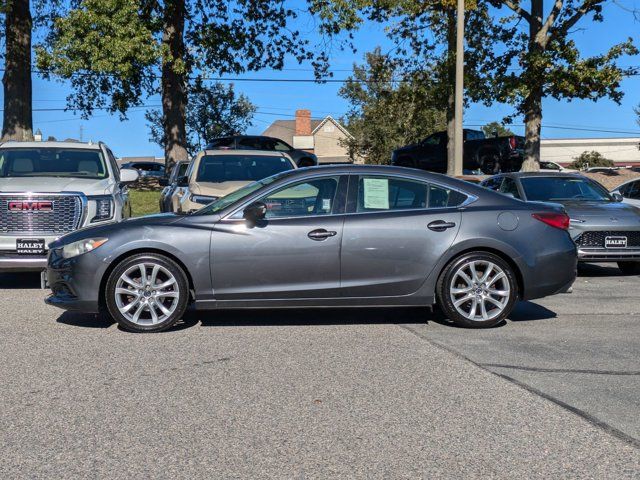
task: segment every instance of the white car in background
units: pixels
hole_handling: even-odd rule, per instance
[[[540,163],[540,171],[545,172],[577,172],[577,170],[567,168],[553,161],[541,160]]]
[[[640,178],[635,178],[624,183],[620,185],[611,191],[612,194],[620,194],[623,198],[623,202],[633,205],[640,208]]]
[[[139,175],[135,170],[119,169],[113,154],[104,143],[54,142],[10,142],[0,143],[0,271],[43,271],[47,264],[48,244],[66,234],[85,227],[120,221],[131,214],[127,184],[137,181]]]
[[[252,182],[266,178],[276,174],[298,168],[296,164],[290,156],[284,152],[251,150],[206,150],[196,155],[188,169],[186,175],[178,180],[178,192],[174,194],[180,197],[175,201],[171,201],[172,205],[177,205],[177,213],[191,213],[214,201],[231,193]]]

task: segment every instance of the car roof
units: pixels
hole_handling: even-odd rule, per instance
[[[203,153],[210,156],[223,155],[221,156],[236,155],[271,156],[278,157],[283,157],[290,158],[286,152],[268,150],[236,149],[205,149]]]
[[[7,141],[0,144],[0,148],[40,148],[38,149],[48,148],[83,149],[92,149],[99,150],[101,145],[100,143],[88,142],[76,142],[54,141],[46,141],[40,142],[32,141],[28,142],[16,141]]]
[[[496,175],[496,176],[500,176],[514,178],[540,177],[562,177],[585,178],[589,178],[579,173],[569,172],[509,172]]]

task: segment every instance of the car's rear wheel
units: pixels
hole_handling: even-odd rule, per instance
[[[503,321],[512,310],[517,300],[518,294],[517,280],[513,271],[509,264],[496,255],[486,252],[471,252],[456,259],[449,264],[442,273],[437,284],[437,294],[440,307],[451,321],[460,326],[474,328],[483,328],[495,326]]]
[[[165,256],[153,253],[135,255],[120,262],[111,273],[107,282],[105,296],[108,310],[112,317],[125,329],[136,332],[157,332],[169,328],[182,318],[188,304],[189,290],[187,278],[181,267]]]
[[[640,275],[640,262],[634,261],[624,261],[617,263],[619,268],[624,274],[631,275]]]

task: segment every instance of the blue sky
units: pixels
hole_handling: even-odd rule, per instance
[[[632,108],[640,103],[640,76],[626,78],[622,87],[626,94],[620,106],[609,100],[560,102],[550,99],[544,100],[543,138],[640,136],[640,130]],[[124,121],[103,112],[97,112],[90,120],[83,120],[72,112],[56,111],[34,111],[34,129],[40,129],[45,137],[52,135],[59,139],[79,137],[81,127],[84,140],[101,140],[110,145],[118,156],[131,156],[162,155],[161,149],[150,141],[143,108],[129,111],[129,120]],[[337,94],[341,84],[235,82],[236,90],[245,93],[259,108],[249,133],[260,134],[273,120],[290,118],[298,107],[310,109],[314,117],[333,116],[337,118],[344,114],[348,106]],[[632,36],[640,47],[640,24],[625,8],[640,8],[640,0],[617,0],[617,3],[607,3],[604,10],[605,23],[599,24],[585,20],[578,26],[587,28],[577,31],[573,37],[585,55],[602,53],[610,46]],[[367,24],[356,36],[358,51],[354,54],[349,51],[334,52],[331,56],[331,65],[335,78],[346,78],[354,62],[361,63],[364,53],[379,45],[385,48],[391,47],[381,25]],[[64,108],[69,90],[68,84],[43,80],[35,76],[34,81],[34,109]],[[513,112],[510,106],[497,104],[490,107],[471,105],[465,112],[465,125],[472,126],[499,119]],[[246,74],[245,78],[288,78],[305,79],[312,78],[311,65],[299,65],[291,60],[282,72],[268,71]],[[640,65],[640,56],[621,60],[621,65]],[[144,104],[157,105],[160,99],[152,96]],[[623,133],[585,131],[578,128],[627,132]],[[313,35],[313,25],[306,25],[302,28]],[[523,127],[515,126],[512,130],[522,134]],[[522,120],[517,119],[514,124],[521,124]]]

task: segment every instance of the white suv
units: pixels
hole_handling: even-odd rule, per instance
[[[46,269],[47,245],[57,238],[82,227],[118,221],[131,215],[127,184],[137,180],[139,174],[134,170],[120,170],[110,149],[102,143],[50,142],[8,142],[0,144],[0,271],[40,271]]]

